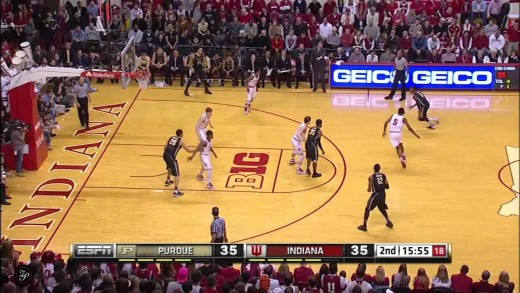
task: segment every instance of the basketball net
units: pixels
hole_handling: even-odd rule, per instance
[[[147,88],[151,75],[148,71],[144,70],[140,70],[142,71],[136,71],[135,73],[135,77],[138,83],[140,89],[147,89]]]

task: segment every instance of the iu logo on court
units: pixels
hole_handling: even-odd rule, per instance
[[[246,257],[251,258],[267,257],[266,256],[266,245],[250,245],[248,244],[246,248]]]

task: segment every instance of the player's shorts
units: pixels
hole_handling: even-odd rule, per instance
[[[166,168],[167,170],[171,170],[171,174],[174,176],[178,176],[180,175],[179,166],[177,161],[174,157],[167,153],[163,153],[163,158],[166,164]]]
[[[317,162],[319,157],[318,151],[318,147],[315,145],[311,143],[307,143],[306,146],[306,158],[314,162]]]
[[[303,142],[301,140],[297,139],[294,137],[293,136],[291,140],[293,147],[293,152],[296,154],[303,154],[304,152],[303,146]]]
[[[367,208],[371,211],[377,207],[379,207],[381,209],[388,209],[388,207],[386,203],[386,195],[385,193],[381,193],[375,192],[376,193],[372,193],[367,203]]]
[[[256,98],[257,94],[257,88],[255,87],[251,88],[250,86],[247,97],[247,100],[251,102]]]
[[[427,113],[429,109],[430,105],[428,104],[426,104],[426,105],[422,107],[418,107],[419,113],[419,120],[422,121],[428,121]]]
[[[213,169],[212,166],[209,154],[201,154],[200,156],[204,171],[205,170],[209,170]]]
[[[398,147],[402,142],[402,132],[390,132],[389,138],[391,143],[394,147]]]
[[[207,139],[206,132],[207,130],[206,129],[196,128],[197,137],[199,138],[199,141],[205,141]]]

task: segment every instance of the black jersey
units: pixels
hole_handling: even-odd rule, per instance
[[[372,176],[372,184],[373,192],[376,193],[385,193],[386,187],[389,186],[385,183],[386,179],[386,175],[382,173],[374,173]]]
[[[195,54],[194,57],[194,68],[201,69],[203,68],[204,60],[205,56],[203,55],[198,56],[200,55]]]
[[[164,63],[165,59],[164,61],[164,53],[160,54],[159,53],[155,53],[155,62],[159,64],[160,64]]]
[[[164,152],[173,157],[174,158],[176,158],[176,156],[180,150],[182,146],[181,147],[181,142],[182,138],[177,136],[173,136],[171,137],[170,137],[167,143],[167,145]]]
[[[318,145],[320,143],[321,135],[321,130],[319,127],[315,126],[311,128],[308,133],[307,143],[310,143],[314,145]]]
[[[425,96],[422,92],[418,91],[416,91],[413,95],[413,99],[414,99],[418,108],[423,108],[428,105],[429,105],[429,103]]]

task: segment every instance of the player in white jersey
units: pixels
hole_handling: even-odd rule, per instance
[[[211,162],[211,152],[217,159],[217,155],[214,151],[212,147],[213,133],[210,129],[206,133],[206,139],[203,141],[201,141],[198,147],[191,157],[187,159],[191,161],[197,152],[200,152],[200,156],[202,164],[201,170],[200,171],[196,178],[202,181],[206,179],[203,176],[203,172],[206,171],[207,175],[206,183],[207,181],[206,189],[213,189],[212,181],[213,169]]]
[[[385,121],[384,126],[383,137],[387,136],[386,135],[386,130],[389,123],[390,123],[390,141],[392,145],[396,148],[397,154],[401,161],[402,167],[406,169],[406,158],[402,138],[403,133],[402,132],[404,125],[406,125],[409,131],[413,133],[416,137],[420,139],[420,137],[412,128],[409,124],[407,119],[404,116],[405,112],[404,108],[399,108],[398,113],[391,116]]]
[[[297,169],[296,173],[301,175],[306,174],[301,167],[304,159],[305,158],[304,153],[304,144],[306,140],[306,134],[308,126],[311,121],[311,116],[306,116],[303,123],[300,124],[296,132],[293,136],[291,140],[293,148],[293,150],[289,164],[290,165],[297,164]],[[296,156],[299,156],[298,161],[294,160]]]
[[[210,107],[206,108],[205,113],[202,114],[197,121],[196,126],[196,130],[197,136],[201,142],[205,140],[206,140],[206,129],[208,125],[212,128],[214,127],[211,123],[212,111],[213,111]]]
[[[255,72],[250,75],[246,80],[247,90],[247,98],[245,103],[244,112],[246,115],[250,113],[251,103],[255,100],[257,93],[258,86],[257,85],[258,82],[260,77],[260,73],[261,67],[256,67]]]

